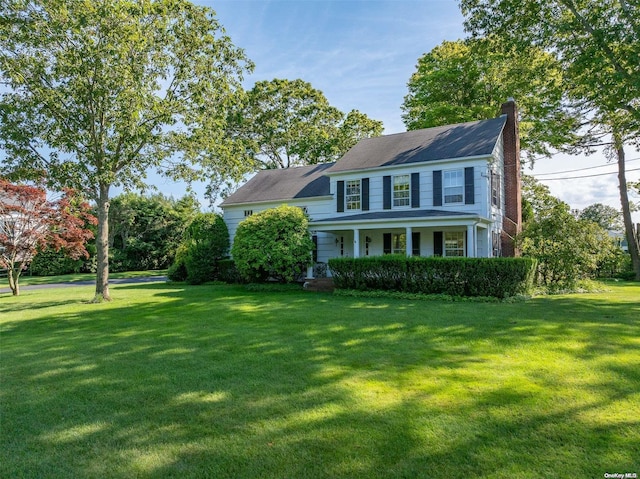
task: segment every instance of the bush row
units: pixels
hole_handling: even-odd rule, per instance
[[[533,258],[469,258],[407,257],[400,255],[387,255],[376,257],[348,258],[335,258],[329,260],[329,267],[332,273],[336,288],[342,289],[399,291],[413,293],[476,297],[481,296],[503,298],[527,293],[532,289],[536,262]]]

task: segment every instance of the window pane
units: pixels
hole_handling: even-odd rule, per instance
[[[346,205],[348,210],[353,210],[360,209],[360,180],[352,180],[346,182]]]
[[[392,234],[392,254],[406,254],[406,234],[402,233],[403,234]]]
[[[454,170],[452,171],[447,171],[443,172],[443,183],[444,203],[460,203],[464,202],[464,178],[462,170]]]
[[[464,237],[464,232],[445,232],[444,237],[445,256],[465,256]]]
[[[410,188],[409,175],[400,175],[398,176],[394,176],[393,183],[393,206],[410,206]]]

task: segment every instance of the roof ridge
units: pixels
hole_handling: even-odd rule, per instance
[[[483,122],[495,121],[495,120],[508,117],[505,113],[500,115],[492,118],[462,122],[451,124],[423,128],[412,130],[408,130],[403,132],[399,132],[391,133],[374,137],[370,137],[362,139],[361,141],[394,136],[399,135],[405,135],[409,133],[432,130],[440,129],[449,129],[460,126],[475,124]]]

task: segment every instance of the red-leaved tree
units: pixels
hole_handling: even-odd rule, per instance
[[[64,249],[71,258],[90,257],[84,245],[88,240],[94,237],[93,232],[86,227],[90,224],[96,224],[97,220],[90,212],[89,204],[78,198],[72,190],[65,190],[60,198],[53,201],[47,200],[46,193],[43,189],[34,186],[13,184],[0,177],[0,267],[7,270],[10,287],[14,296],[19,295],[19,278],[21,273],[29,264],[37,253],[38,247],[49,246],[56,250]]]

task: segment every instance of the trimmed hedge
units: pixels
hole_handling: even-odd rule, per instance
[[[387,255],[376,257],[348,258],[335,258],[328,260],[336,288],[342,289],[399,291],[413,293],[476,297],[481,296],[502,298],[528,293],[532,288],[536,262],[533,258],[453,258],[431,257],[406,257],[402,255]]]

